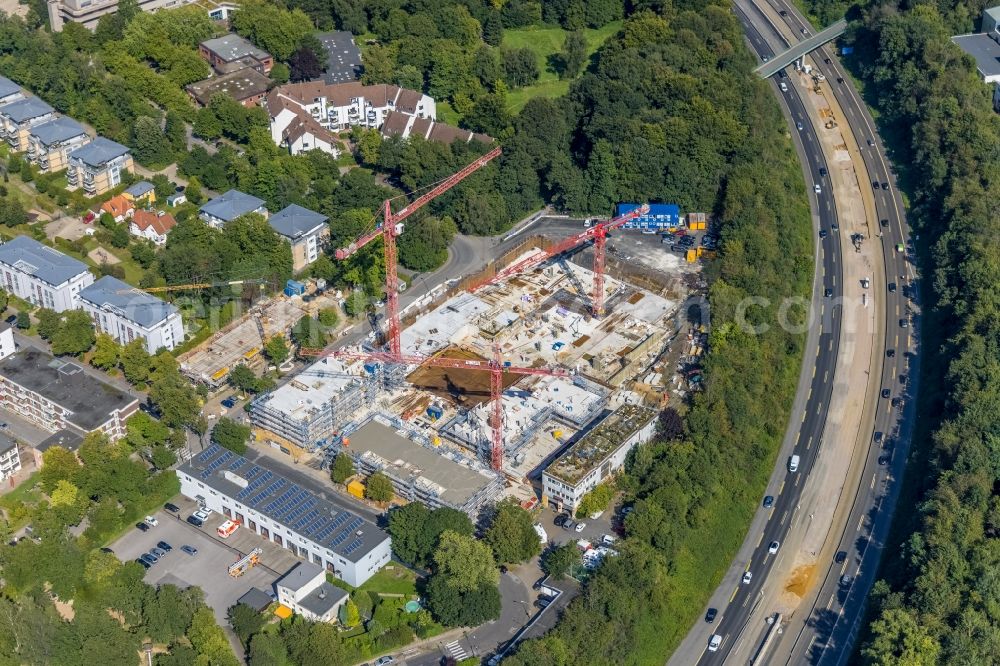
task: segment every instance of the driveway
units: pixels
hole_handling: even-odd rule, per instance
[[[84,224],[81,218],[74,216],[63,216],[46,224],[45,228],[45,232],[48,239],[53,241],[58,237],[70,240],[77,240],[83,237],[88,229],[92,229],[92,225]]]

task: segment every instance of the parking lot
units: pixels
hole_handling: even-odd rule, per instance
[[[585,523],[585,528],[579,532],[574,529],[567,529],[556,526],[554,522],[559,513],[551,508],[544,509],[540,517],[540,521],[547,534],[549,541],[559,545],[569,542],[576,542],[584,538],[597,546],[603,535],[608,534],[614,535],[615,533],[612,528],[612,518],[614,514],[612,510],[606,510],[597,520],[587,517],[580,519],[573,518],[574,523]]]
[[[197,508],[188,500],[178,498],[172,501],[182,508],[178,515],[159,510],[154,516],[159,524],[144,533],[135,527],[110,546],[123,562],[131,561],[154,548],[161,539],[171,545],[173,549],[147,570],[144,580],[151,585],[172,584],[179,587],[198,586],[204,591],[206,602],[213,610],[218,621],[225,625],[227,609],[252,587],[257,587],[269,593],[273,591],[273,583],[300,560],[288,551],[266,541],[244,529],[239,529],[225,541],[216,536],[215,528],[223,521],[223,517],[213,514],[201,529],[184,521]],[[264,551],[259,564],[237,579],[227,574],[228,566],[256,547],[260,547]],[[183,545],[193,546],[198,552],[193,556],[180,551]]]

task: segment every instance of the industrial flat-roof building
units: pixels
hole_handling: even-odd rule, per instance
[[[473,462],[428,449],[404,437],[379,420],[372,420],[350,434],[350,442],[345,450],[354,460],[360,471],[369,474],[379,471],[386,475],[392,482],[396,495],[410,501],[419,501],[432,508],[445,506],[459,510],[475,517],[483,506],[493,503],[503,490],[504,484],[500,475]]]
[[[202,106],[207,106],[215,94],[224,94],[247,107],[255,106],[266,94],[272,82],[266,75],[250,67],[240,69],[190,84],[186,88],[189,94]]]
[[[362,72],[362,59],[360,50],[356,44],[352,33],[348,31],[333,31],[315,35],[326,50],[328,55],[326,71],[323,75],[324,82],[328,84],[348,82],[360,79]]]
[[[655,435],[656,415],[652,410],[637,405],[625,404],[607,416],[603,420],[574,443],[543,472],[543,497],[567,509],[575,510],[585,494],[609,477],[623,465],[628,454],[635,447],[650,440]]]
[[[138,410],[139,402],[137,398],[90,373],[76,363],[64,361],[38,349],[26,347],[0,361],[0,404],[51,433],[64,429],[81,436],[94,431],[103,431],[114,441],[125,436],[125,420]]]
[[[79,300],[82,307],[92,318],[98,330],[107,333],[124,345],[138,338],[144,339],[146,350],[153,355],[162,348],[172,350],[184,340],[182,317],[176,307],[148,293],[138,289],[112,276],[105,276],[79,292]]]
[[[391,540],[388,534],[352,511],[346,500],[334,495],[319,495],[302,487],[277,472],[213,444],[176,470],[183,494],[204,504],[207,508],[239,523],[260,536],[288,549],[302,559],[320,566],[352,586],[360,586],[390,560]]]
[[[269,73],[273,66],[273,57],[267,52],[259,48],[246,39],[237,34],[229,34],[206,40],[199,45],[199,53],[212,67],[215,71],[221,74],[229,73],[245,68],[252,68],[265,75]]]
[[[18,236],[0,246],[0,274],[2,278],[2,288],[33,304],[59,312],[77,308],[79,291],[94,282],[94,277],[85,264],[37,241],[27,236]]]

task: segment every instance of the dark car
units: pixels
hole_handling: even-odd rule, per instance
[[[895,282],[892,282],[888,283],[888,291],[891,293],[895,293],[897,289],[897,286]]]
[[[889,183],[887,182],[882,182],[881,185],[881,189],[884,190],[888,190],[889,188]]]
[[[885,399],[889,398],[890,396],[890,390],[888,389],[883,389],[881,392],[881,397]]]
[[[883,466],[887,465],[890,459],[888,455],[883,455],[878,458],[878,465]]]
[[[875,443],[879,443],[882,441],[883,437],[883,433],[880,431],[876,431],[874,434],[874,438],[873,438]]]
[[[187,518],[187,522],[197,527],[201,527],[204,521],[200,519],[193,515],[192,515]]]
[[[895,350],[893,349],[887,349],[886,352],[886,356],[889,358],[893,358],[895,355]]]
[[[499,570],[501,574],[507,574],[508,572],[508,568],[504,565],[499,565]]]
[[[713,608],[709,608],[706,613],[705,618],[706,623],[713,623],[716,618],[718,613],[717,609]]]
[[[842,563],[846,560],[847,556],[847,551],[837,551],[835,558],[835,563]]]
[[[891,403],[892,407],[899,407],[902,403],[902,398],[898,397],[894,397],[893,399],[892,397]]]
[[[157,543],[157,547],[163,550],[164,551],[169,552],[172,550],[172,546],[168,543],[162,540]]]
[[[195,547],[188,545],[184,545],[181,547],[181,551],[187,554],[191,556],[197,555],[198,551]]]
[[[824,61],[827,64],[831,64],[832,62],[830,58],[825,58]]]
[[[839,226],[837,222],[832,222],[831,225],[831,230],[836,231],[840,230],[839,229]]]
[[[150,527],[149,525],[144,522],[140,522],[136,524],[136,528],[143,532],[145,532],[149,531]]]
[[[853,580],[853,576],[846,574],[841,576],[839,581],[841,586],[847,587],[851,584]]]
[[[909,324],[908,320],[902,317],[899,321],[899,326],[902,328],[908,328]]]
[[[541,609],[543,609],[551,603],[551,599],[547,597],[539,597],[534,603],[535,606]]]
[[[872,139],[870,138],[868,139],[867,140],[867,144],[869,147],[874,146],[874,143]]]
[[[145,560],[151,564],[155,563],[160,559],[154,552],[148,552],[141,555],[139,557]]]
[[[837,79],[837,83],[839,84],[843,84],[844,83],[844,79],[842,77],[838,77]]]
[[[833,294],[833,290],[829,288],[826,288],[824,292],[825,297],[832,297]]]
[[[907,381],[908,377],[905,373],[899,375],[899,383],[905,385]]]
[[[779,14],[783,17],[787,16],[787,11],[785,10],[780,10]]]
[[[774,497],[769,495],[764,497],[763,504],[763,508],[769,509],[769,508],[773,507],[774,503]]]
[[[221,405],[229,409],[234,408],[235,404],[235,400],[231,397],[225,399],[221,401]]]
[[[819,174],[822,178],[823,177],[827,176],[827,169],[824,167],[820,167],[819,170]]]
[[[872,184],[873,190],[878,190],[880,186],[880,183],[877,181],[872,181]]]
[[[821,239],[825,239],[827,237],[828,233],[825,229],[821,229],[819,232],[819,236]]]
[[[17,319],[17,315],[11,315],[4,320],[8,324],[12,324],[16,323]]]
[[[140,557],[135,560],[136,563],[140,564],[143,568],[148,570],[151,566],[151,563],[145,560]]]
[[[180,509],[175,505],[171,503],[165,503],[164,508],[168,511],[174,513],[178,513]]]
[[[558,527],[563,527],[567,520],[571,517],[567,514],[558,514],[554,520],[554,525]]]

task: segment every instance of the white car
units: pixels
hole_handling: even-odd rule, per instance
[[[708,651],[713,652],[717,652],[721,645],[722,639],[721,635],[715,634],[711,637],[708,647]]]
[[[821,187],[819,184],[815,184],[814,186],[814,190],[817,194],[821,193]]]
[[[742,580],[743,584],[749,584],[751,581],[752,577],[752,573],[749,571],[745,571],[744,576],[743,574]]]
[[[157,519],[151,516],[145,516],[144,521],[144,522],[152,527],[157,527],[158,523]]]
[[[574,529],[578,533],[582,532],[586,527],[586,523],[582,522],[579,522]]]
[[[778,541],[772,541],[769,546],[768,551],[771,555],[777,554],[780,544]]]
[[[208,520],[209,516],[208,512],[204,510],[197,510],[193,515],[200,520],[204,521]]]

